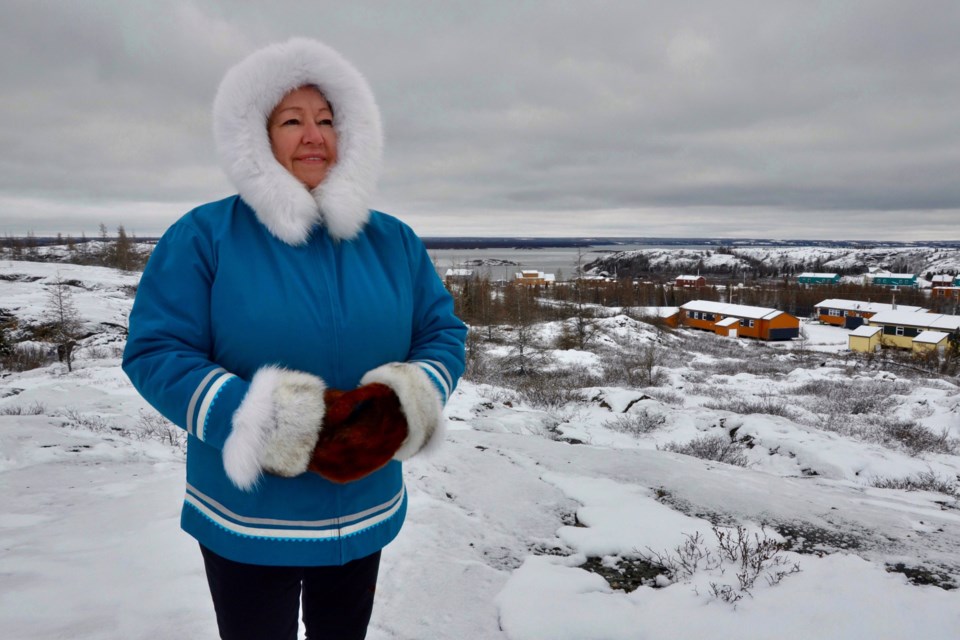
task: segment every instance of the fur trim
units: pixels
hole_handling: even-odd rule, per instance
[[[325,410],[324,397],[325,383],[318,376],[267,365],[256,372],[244,398],[233,417],[233,428],[225,443],[223,450],[224,466],[228,477],[241,490],[251,490],[264,470],[287,478],[306,472],[318,437]]]
[[[407,438],[393,457],[398,460],[406,460],[428,447],[434,449],[444,440],[444,423],[442,419],[442,402],[439,392],[425,371],[417,365],[406,363],[389,363],[366,373],[361,380],[361,384],[381,383],[391,388],[397,395],[407,422],[409,432]]]
[[[315,40],[295,38],[256,51],[227,72],[218,90],[213,107],[214,135],[222,166],[242,197],[272,234],[287,244],[300,245],[306,242],[315,225],[324,224],[333,238],[350,240],[359,233],[369,219],[369,204],[373,196],[382,161],[383,139],[380,113],[366,79],[336,51]],[[273,157],[266,122],[273,109],[288,92],[305,85],[318,86],[334,107],[334,126],[338,135],[338,159],[322,183],[310,192]]]

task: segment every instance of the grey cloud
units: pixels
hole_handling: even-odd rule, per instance
[[[815,220],[824,234],[860,234],[864,225],[847,222],[869,215],[874,236],[901,234],[904,218],[914,225],[909,233],[957,237],[948,222],[960,209],[960,123],[955,112],[960,100],[960,5],[949,0],[911,3],[872,0],[838,3],[782,2],[617,2],[347,3],[279,1],[273,3],[194,1],[154,4],[113,1],[63,3],[55,12],[48,3],[5,2],[0,19],[0,195],[66,201],[76,198],[107,202],[199,202],[223,195],[230,188],[215,165],[208,109],[223,70],[257,46],[297,34],[321,38],[343,51],[371,79],[386,120],[387,159],[378,206],[425,223],[433,236],[490,228],[485,234],[510,233],[518,220],[530,219],[528,234],[563,225],[554,235],[630,233],[639,219],[651,235],[700,235],[704,229],[777,229],[764,221],[784,215]],[[781,225],[785,233],[803,233],[806,226],[793,222]],[[703,211],[724,211],[723,226]]]

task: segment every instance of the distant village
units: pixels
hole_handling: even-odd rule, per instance
[[[878,272],[856,277],[858,284],[875,295],[878,290],[889,291],[890,302],[828,297],[813,303],[809,316],[821,323],[849,329],[848,346],[851,351],[874,354],[884,348],[907,350],[920,357],[960,350],[960,316],[956,312],[960,298],[960,274],[936,274],[927,282],[915,274]],[[691,298],[675,306],[656,306],[656,317],[669,327],[683,327],[708,331],[724,337],[745,337],[769,341],[781,341],[802,338],[800,317],[781,308],[734,303],[735,291],[726,290],[726,300],[701,299],[695,294],[708,291],[714,296],[728,285],[712,286],[703,275],[676,275],[672,283],[661,283],[663,296]],[[605,275],[583,275],[572,281],[558,281],[554,274],[533,270],[519,270],[508,285],[546,291],[550,289],[576,287],[579,292],[622,286],[622,281]],[[843,285],[841,275],[836,273],[804,272],[794,277],[793,288],[815,296],[817,292],[834,292]],[[448,287],[456,288],[478,277],[473,269],[451,268],[444,273]],[[922,305],[896,303],[897,294],[912,299],[925,298],[934,304]],[[932,309],[935,304],[940,310],[951,306],[953,313],[945,313]],[[642,283],[633,282],[634,288]]]

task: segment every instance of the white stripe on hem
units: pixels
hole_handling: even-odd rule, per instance
[[[354,524],[347,527],[323,530],[285,529],[273,529],[245,526],[229,521],[210,509],[194,496],[187,494],[184,500],[211,520],[231,532],[247,536],[263,538],[302,539],[318,540],[338,538],[353,534],[380,523],[392,517],[400,508],[403,503],[402,498],[389,510],[369,519]]]

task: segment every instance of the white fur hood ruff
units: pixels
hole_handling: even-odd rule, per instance
[[[258,218],[277,239],[292,245],[305,244],[315,225],[324,224],[331,236],[338,239],[352,239],[359,233],[369,218],[369,204],[374,192],[382,161],[383,138],[380,114],[369,85],[360,72],[334,50],[318,41],[296,38],[258,50],[228,71],[218,89],[213,108],[214,137],[221,163],[243,199],[253,208]],[[335,112],[334,125],[338,135],[338,159],[323,182],[310,191],[275,159],[271,149],[266,122],[273,109],[289,91],[308,84],[317,86],[332,104]]]

